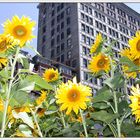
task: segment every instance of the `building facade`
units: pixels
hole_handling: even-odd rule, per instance
[[[39,14],[38,37],[38,45],[37,49],[42,56],[49,59],[59,62],[75,69],[77,73],[78,80],[84,84],[88,85],[92,87],[94,94],[98,90],[103,83],[103,79],[101,78],[99,79],[95,78],[88,80],[89,78],[88,71],[87,67],[90,59],[91,59],[90,53],[90,47],[94,42],[96,35],[100,32],[104,38],[105,38],[109,41],[105,44],[106,46],[113,40],[117,41],[112,49],[116,58],[116,60],[120,57],[119,53],[122,48],[128,47],[128,41],[130,37],[134,35],[136,31],[140,29],[140,14],[136,12],[124,4],[122,3],[41,3],[38,6],[39,10]],[[128,87],[133,84],[134,80],[131,79]]]

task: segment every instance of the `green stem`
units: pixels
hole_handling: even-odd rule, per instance
[[[117,126],[118,137],[121,137],[121,132],[120,123],[118,118],[116,118],[116,122]],[[116,94],[117,93],[113,92],[114,96],[115,110],[117,114],[118,112],[118,107]]]
[[[64,128],[66,128],[66,125],[64,117],[62,112],[60,112],[61,119],[63,124]]]
[[[115,137],[117,137],[117,134],[113,127],[112,128],[111,124],[108,124],[109,127]]]
[[[14,75],[15,67],[17,60],[20,49],[20,47],[17,47],[16,53],[15,56],[14,61],[12,65],[11,75],[10,79],[9,86],[6,92],[6,101],[4,103],[4,107],[3,118],[2,121],[3,119],[2,123],[1,136],[2,137],[4,137],[5,130],[6,124],[6,117],[8,108],[10,95],[13,81]]]
[[[34,119],[35,123],[37,127],[39,136],[42,137],[43,137],[40,127],[37,120],[36,114],[37,113],[32,111],[34,110],[30,109]]]
[[[88,135],[86,126],[86,122],[83,116],[83,114],[81,110],[80,109],[80,113],[82,120],[83,127],[84,129],[85,135],[88,139]]]
[[[116,113],[118,114],[118,102],[116,94],[117,93],[112,90],[114,89],[111,89],[112,92],[114,96],[115,112]],[[120,123],[118,118],[116,118],[117,129],[118,137],[121,137],[121,128]],[[109,57],[110,61],[111,69],[111,78],[115,77],[114,76],[114,70],[112,61],[111,57]]]

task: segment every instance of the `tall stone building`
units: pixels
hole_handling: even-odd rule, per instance
[[[38,45],[37,50],[41,53],[43,57],[62,63],[73,68],[77,71],[78,76],[78,80],[84,84],[88,85],[93,88],[93,92],[97,91],[103,83],[102,84],[103,79],[95,79],[95,78],[88,80],[89,78],[87,66],[91,57],[89,52],[91,46],[94,42],[96,35],[100,32],[103,37],[107,38],[108,42],[105,44],[107,45],[113,40],[117,41],[112,49],[113,49],[116,60],[120,57],[119,52],[121,49],[127,47],[129,38],[134,35],[136,31],[140,29],[140,14],[130,8],[122,3],[41,3],[38,5],[39,11],[39,17],[38,40]],[[134,80],[132,78],[128,86],[133,84]]]

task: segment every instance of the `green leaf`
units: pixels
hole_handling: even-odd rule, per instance
[[[33,129],[34,129],[34,125],[31,117],[30,118],[26,112],[24,112],[16,113],[13,109],[12,113],[14,117],[14,118],[18,119],[22,119],[22,121]]]
[[[126,100],[122,100],[118,105],[118,108],[119,114],[123,114],[129,107],[129,105],[127,101]]]
[[[104,109],[111,107],[110,106],[106,104],[108,103],[101,102],[97,103],[93,103],[93,105],[91,105],[95,108]]]
[[[116,88],[120,88],[123,87],[124,83],[124,77],[119,73],[117,73],[113,78],[109,78],[104,81],[103,83],[110,87],[112,89]]]
[[[94,103],[98,102],[107,101],[110,99],[112,99],[113,96],[112,95],[109,89],[108,89],[104,87],[98,91],[97,92],[96,96],[95,96],[93,101]]]
[[[126,72],[132,72],[139,71],[140,69],[140,67],[136,65],[127,57],[124,56],[119,59],[120,60],[120,64],[121,63],[128,66],[129,68],[130,69]]]
[[[21,124],[20,126],[19,124],[19,131],[25,135],[27,137],[33,137],[32,134],[32,132],[30,128],[26,125],[25,124]]]
[[[112,121],[118,117],[120,116],[118,114],[114,114],[108,113],[105,111],[103,110],[98,112],[92,113],[91,112],[91,117],[96,120],[98,120],[104,122],[108,124],[112,122]]]
[[[27,76],[27,78],[26,79],[31,82],[35,82],[35,87],[37,87],[38,90],[40,87],[40,90],[43,89],[49,90],[47,89],[52,90],[53,90],[53,87],[44,80],[42,79],[43,78],[36,74],[32,75]],[[37,89],[35,89],[35,90],[36,90]]]

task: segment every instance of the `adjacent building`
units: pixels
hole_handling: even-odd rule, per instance
[[[37,49],[43,57],[66,65],[70,68],[72,68],[76,71],[78,79],[81,82],[92,87],[94,94],[98,90],[103,83],[103,79],[101,77],[100,79],[94,78],[89,80],[88,70],[87,68],[89,61],[91,58],[89,51],[91,46],[94,42],[96,36],[99,32],[109,41],[106,43],[106,47],[113,39],[117,41],[112,49],[117,60],[120,56],[119,54],[120,50],[128,46],[128,41],[130,37],[134,35],[136,31],[140,29],[140,14],[130,8],[122,3],[41,3],[38,5],[39,11],[38,38],[38,45]],[[128,87],[133,84],[134,80],[132,78]]]

